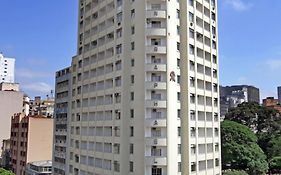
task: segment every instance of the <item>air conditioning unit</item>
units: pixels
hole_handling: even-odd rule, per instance
[[[192,23],[191,21],[190,26],[193,26],[193,22]]]

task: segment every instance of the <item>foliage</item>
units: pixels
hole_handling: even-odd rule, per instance
[[[248,175],[245,171],[231,170],[227,170],[227,171],[222,174],[224,175]]]
[[[226,115],[225,119],[237,122],[242,124],[250,128],[255,132],[259,133],[266,132],[273,132],[278,131],[280,134],[280,130],[277,129],[281,129],[281,125],[280,124],[281,118],[277,110],[261,106],[257,103],[252,102],[250,103],[244,103],[240,104],[235,108],[230,109],[229,111]]]
[[[6,170],[2,168],[0,168],[0,175],[16,175],[10,171]]]
[[[222,150],[222,160],[224,169],[229,169],[244,170],[251,174],[260,175],[266,173],[268,169],[268,164],[266,160],[266,157],[264,153],[257,143],[257,138],[254,132],[253,132],[247,127],[243,125],[233,121],[224,120],[221,124],[221,128]]]
[[[281,156],[277,157],[272,158],[270,162],[269,163],[271,173],[281,173]]]

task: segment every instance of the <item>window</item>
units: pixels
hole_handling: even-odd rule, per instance
[[[194,46],[190,44],[189,47],[189,53],[192,55],[194,55]]]
[[[192,172],[196,171],[196,163],[195,162],[191,162],[191,170]]]
[[[133,25],[131,28],[131,34],[134,35],[135,33],[135,27]]]
[[[134,84],[134,75],[131,75],[131,84]]]
[[[130,112],[130,118],[134,118],[134,109],[131,109]]]
[[[135,9],[132,9],[131,12],[131,17],[132,19],[135,18]]]
[[[193,39],[194,39],[194,30],[190,28],[189,29],[189,37]]]
[[[133,59],[131,59],[131,67],[134,67],[135,63],[135,60]]]
[[[181,154],[181,144],[178,144],[178,154]]]
[[[130,172],[133,172],[134,170],[134,165],[132,161],[130,161]]]
[[[181,118],[180,114],[181,110],[179,108],[177,111],[177,118]]]
[[[177,67],[180,68],[180,60],[181,59],[177,58]]]
[[[179,20],[180,16],[180,11],[181,10],[177,9],[177,17]]]
[[[131,92],[131,101],[134,101],[134,92]]]
[[[134,127],[132,125],[130,128],[130,136],[133,137],[134,135]]]
[[[178,127],[178,136],[181,136],[181,127]]]
[[[181,162],[178,162],[178,172],[181,172]]]
[[[162,168],[156,167],[158,166],[153,166],[152,169],[152,175],[162,175]]]
[[[135,48],[135,43],[133,42],[131,42],[131,50],[134,50]]]
[[[180,48],[180,44],[181,43],[177,42],[177,49],[179,52]]]
[[[134,152],[134,144],[130,144],[130,154],[133,154]]]

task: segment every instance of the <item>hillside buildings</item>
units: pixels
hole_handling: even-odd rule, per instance
[[[220,155],[220,130],[218,82],[218,67],[217,0],[159,1],[89,0],[79,0],[79,25],[77,49],[77,56],[73,58],[70,70],[70,80],[64,90],[59,90],[57,79],[56,104],[68,99],[69,106],[67,114],[67,158],[65,171],[55,171],[56,166],[54,161],[53,174],[95,175],[104,174],[127,175],[131,174],[138,175],[212,174],[216,175],[221,174]],[[58,96],[59,92],[63,98]]]
[[[230,108],[238,107],[236,106],[244,102],[253,102],[260,103],[260,96],[259,89],[253,86],[243,85],[236,85],[232,86],[224,86],[226,87],[220,86],[220,113],[223,118]]]
[[[33,99],[35,100],[30,100],[29,105],[29,114],[32,115],[42,115],[47,117],[52,118],[54,114],[54,98],[46,96],[48,97],[45,99],[43,99],[39,96],[37,96]]]
[[[15,81],[15,60],[14,58],[10,58],[4,57],[4,56],[1,52],[0,54],[0,83],[3,82],[10,83],[14,83]]]
[[[53,129],[53,119],[42,116],[30,116],[32,115],[27,116],[23,114],[16,114],[12,117],[11,124],[11,151],[12,169],[15,174],[20,175],[24,175],[25,173],[26,165],[31,162],[38,161],[51,160],[52,158]]]

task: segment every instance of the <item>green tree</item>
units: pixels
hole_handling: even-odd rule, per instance
[[[225,119],[237,122],[242,124],[250,128],[255,132],[259,133],[268,132],[276,132],[278,129],[281,129],[281,126],[279,122],[281,121],[281,117],[278,115],[278,111],[273,109],[261,106],[257,103],[252,102],[250,103],[245,103],[247,102],[240,104],[235,108],[230,109],[228,113],[226,115]],[[280,134],[280,130],[278,131]]]
[[[227,171],[222,174],[224,175],[248,175],[245,171],[231,170],[227,170]]]
[[[16,175],[10,171],[6,170],[2,168],[0,168],[0,175]]]
[[[270,162],[269,161],[270,171],[272,173],[281,173],[281,156],[277,157],[272,158]]]
[[[264,153],[257,143],[257,138],[254,132],[246,126],[233,121],[226,120],[221,123],[221,128],[222,150],[222,161],[223,169],[227,169],[244,170],[250,174],[261,175],[267,172],[268,168],[268,164],[266,160],[266,157]]]

